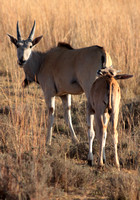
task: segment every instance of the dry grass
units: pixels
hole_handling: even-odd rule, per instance
[[[33,199],[37,200],[56,199],[123,199],[138,200],[140,193],[139,149],[140,145],[140,84],[139,49],[140,21],[140,0],[135,0],[126,1],[120,0],[116,1],[112,0],[107,0],[103,1],[99,0],[82,0],[78,1],[70,0],[50,0],[46,1],[32,0],[25,0],[21,1],[11,0],[0,1],[1,8],[0,17],[0,113],[0,199]],[[36,48],[42,51],[46,50],[55,45],[60,41],[69,42],[74,48],[78,48],[95,44],[103,46],[110,54],[112,58],[114,66],[123,71],[134,75],[133,79],[120,82],[122,93],[122,107],[120,114],[118,129],[119,133],[119,144],[118,148],[121,166],[122,166],[120,173],[114,168],[113,149],[111,134],[108,134],[106,151],[107,155],[107,165],[105,169],[98,169],[97,164],[99,148],[97,141],[94,142],[94,154],[95,166],[92,168],[88,167],[86,162],[88,149],[86,120],[85,111],[86,104],[84,95],[73,97],[72,112],[73,124],[77,135],[80,140],[80,144],[74,145],[71,143],[69,131],[66,125],[64,124],[62,106],[59,99],[57,99],[56,116],[54,130],[52,147],[45,147],[47,113],[44,98],[40,87],[34,84],[24,90],[21,87],[21,83],[24,78],[24,73],[17,65],[16,51],[14,46],[10,43],[6,35],[8,33],[16,37],[16,23],[18,19],[20,23],[20,27],[23,37],[27,38],[34,20],[36,20],[36,36],[43,35],[43,39]]]

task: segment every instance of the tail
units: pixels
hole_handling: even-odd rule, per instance
[[[111,114],[112,110],[112,91],[113,87],[112,89],[113,85],[112,83],[109,83],[109,96],[108,109],[108,113]]]

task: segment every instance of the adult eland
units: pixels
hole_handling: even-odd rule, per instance
[[[60,43],[55,47],[45,52],[34,51],[33,47],[41,40],[42,36],[37,37],[33,40],[35,29],[35,21],[28,38],[25,40],[22,39],[20,31],[18,21],[17,24],[17,39],[14,37],[8,34],[12,43],[16,46],[17,50],[18,63],[20,67],[22,67],[25,73],[25,79],[22,84],[23,87],[25,87],[34,81],[40,84],[44,94],[46,103],[49,111],[47,133],[47,138],[46,143],[51,144],[52,136],[52,130],[54,118],[55,104],[55,96],[59,96],[62,100],[64,108],[64,116],[66,121],[70,128],[72,138],[74,142],[78,142],[78,138],[77,138],[73,128],[71,116],[71,95],[78,95],[84,92],[87,98],[87,116],[88,126],[90,126],[89,120],[90,116],[90,110],[89,106],[90,92],[92,85],[96,78],[96,72],[101,69],[112,65],[111,59],[108,53],[104,49],[103,47],[97,46],[92,46],[84,48],[77,49],[73,49],[69,44],[65,43]],[[87,132],[90,134],[90,131]]]

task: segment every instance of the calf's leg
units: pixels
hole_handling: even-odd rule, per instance
[[[112,113],[112,118],[111,116],[112,120],[111,119],[112,123],[112,127],[113,139],[114,143],[115,155],[115,161],[117,168],[120,168],[119,160],[118,155],[117,149],[118,141],[118,134],[117,130],[118,116],[119,111],[118,110],[114,113]]]
[[[106,161],[105,151],[105,147],[107,135],[107,127],[109,119],[109,115],[108,117],[107,113],[102,114],[100,113],[96,113],[96,126],[97,134],[100,145],[100,151],[99,155],[100,155],[99,161],[99,165],[102,166],[103,166]]]

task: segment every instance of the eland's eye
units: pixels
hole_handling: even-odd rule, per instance
[[[21,42],[17,42],[16,47],[19,48],[23,45]]]
[[[32,45],[30,45],[30,48],[32,48]]]

